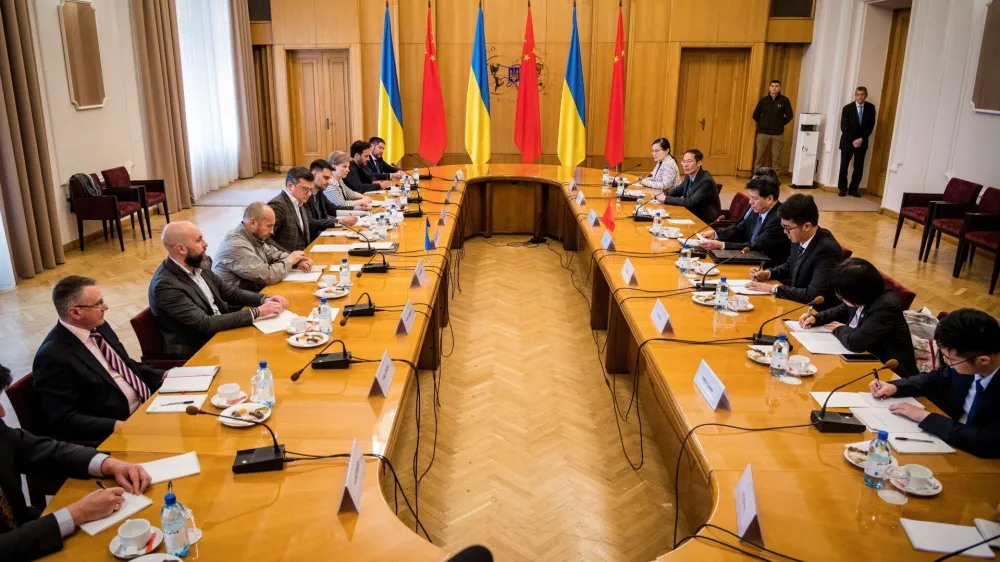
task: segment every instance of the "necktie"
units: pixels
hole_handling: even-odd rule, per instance
[[[982,398],[984,391],[981,380],[975,380],[976,393],[973,399],[973,402],[966,419],[966,424],[971,424],[982,403]]]
[[[7,529],[12,530],[19,527],[16,517],[14,516],[13,509],[6,496],[1,486],[0,489],[0,523],[6,526]]]
[[[374,166],[376,170],[377,173],[381,173],[381,171],[378,159],[377,158],[373,158]]]
[[[150,396],[150,391],[143,381],[136,376],[128,367],[125,363],[100,334],[96,332],[91,332],[90,337],[101,351],[111,368],[123,377],[123,378],[136,392],[144,403]]]
[[[758,214],[755,219],[755,225],[750,240],[752,245],[755,241],[761,228],[763,221],[763,217]]]
[[[857,108],[859,123],[861,122],[862,118],[862,112],[863,106],[859,105],[858,104]]]

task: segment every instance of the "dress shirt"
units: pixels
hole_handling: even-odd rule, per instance
[[[861,316],[863,312],[864,306],[859,306],[856,310],[855,314],[848,326],[853,329],[857,327],[860,322]]]
[[[300,229],[300,231],[308,233],[308,229],[303,225],[302,212],[302,206],[296,198],[289,193],[287,189],[283,190],[285,194],[292,202],[294,207],[296,220]],[[308,235],[307,240],[308,242]]]
[[[121,374],[111,368],[104,355],[98,346],[90,337],[90,331],[67,323],[60,319],[59,323],[77,337],[92,354],[112,378],[118,386],[126,398],[129,406],[130,415],[136,411],[142,402],[135,390],[124,378]]]
[[[807,248],[808,246],[815,237],[816,233],[814,232],[813,236],[808,240],[804,242],[800,243],[801,248],[801,252],[804,252]]]
[[[76,526],[67,508],[62,508],[53,513],[60,530],[61,536],[65,538],[72,534],[75,530]],[[99,453],[92,458],[88,467],[88,473],[95,478],[100,478],[104,476],[102,472],[102,464],[109,456],[103,453]]]
[[[187,266],[179,262],[171,257],[170,259],[172,260],[186,272],[208,301],[212,309],[213,315],[219,315],[220,311],[216,303],[210,288],[201,275],[201,268],[194,268],[194,272],[189,271]]]
[[[977,387],[976,383],[979,382],[983,388],[984,391],[994,376],[1000,369],[998,369],[993,371],[989,376],[984,377],[980,374],[974,375],[975,379],[969,390],[965,400],[962,417],[959,419],[959,423],[965,424],[967,422],[968,414],[973,406],[977,391]]]

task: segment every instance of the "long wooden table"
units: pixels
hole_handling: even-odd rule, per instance
[[[540,164],[432,167],[436,179],[421,184],[435,190],[449,190],[454,172],[461,168],[467,179],[443,206],[444,192],[423,189],[423,209],[435,224],[442,207],[449,216],[440,230],[442,246],[458,248],[469,235],[520,232],[558,236],[568,250],[579,250],[579,265],[591,279],[592,321],[579,329],[609,329],[606,366],[610,374],[636,370],[646,438],[654,438],[666,462],[675,462],[681,441],[692,427],[711,422],[758,428],[809,423],[812,390],[829,390],[871,368],[873,364],[846,364],[831,355],[813,358],[820,372],[797,386],[782,384],[745,356],[745,345],[687,345],[669,342],[640,343],[658,336],[649,317],[655,301],[626,287],[620,272],[629,252],[642,289],[670,291],[689,286],[674,264],[677,242],[652,240],[645,224],[627,220],[635,203],[616,203],[615,254],[600,250],[604,227],[587,226],[585,216],[591,208],[602,214],[608,192],[601,192],[599,170],[584,170],[582,184],[588,203],[578,206],[566,187],[574,171]],[[138,463],[194,449],[200,456],[202,473],[173,483],[180,501],[191,508],[205,536],[192,551],[192,558],[251,560],[295,560],[318,555],[350,560],[442,560],[448,554],[407,527],[393,514],[391,478],[382,479],[380,462],[369,458],[360,515],[336,514],[346,467],[342,459],[294,462],[281,472],[234,476],[230,468],[235,450],[270,445],[270,435],[261,428],[231,429],[206,416],[147,414],[140,410],[100,447],[120,458]],[[689,439],[678,476],[680,512],[692,529],[706,523],[736,530],[734,487],[747,465],[752,465],[761,525],[767,547],[806,560],[874,557],[890,560],[933,559],[933,555],[913,551],[898,522],[900,512],[887,509],[862,482],[861,472],[843,460],[843,444],[868,437],[819,433],[814,427],[755,433],[706,426]],[[315,351],[291,348],[280,334],[265,335],[251,327],[218,334],[190,361],[191,365],[222,365],[210,394],[221,384],[237,381],[246,391],[259,359],[267,359],[276,376],[277,403],[269,422],[288,451],[316,455],[348,452],[355,437],[364,452],[392,455],[399,428],[414,421],[404,405],[414,388],[415,374],[400,362],[388,398],[368,398],[376,364],[359,364],[342,371],[306,371],[297,383],[287,377],[311,359]],[[439,331],[447,322],[448,272],[455,254],[443,248],[424,253],[424,219],[407,219],[391,236],[401,247],[390,263],[412,267],[420,256],[445,275],[428,274],[424,288],[410,289],[411,270],[357,277],[350,296],[332,303],[341,308],[368,291],[377,306],[403,305],[409,298],[431,317],[418,315],[410,336],[394,336],[399,313],[382,311],[371,318],[355,318],[333,331],[356,357],[379,360],[383,351],[431,369],[440,361]],[[904,517],[970,525],[975,517],[990,518],[1000,493],[1000,464],[959,452],[952,455],[900,455],[901,462],[928,465],[945,488],[935,499],[912,498],[902,511]],[[750,297],[755,310],[732,318],[695,303],[685,294],[663,297],[678,338],[701,341],[750,335],[763,320],[798,305],[769,297]],[[725,384],[733,409],[713,411],[693,385],[694,372],[704,357]],[[111,531],[92,538],[78,531],[52,559],[107,560]],[[730,559],[740,554],[706,540],[690,540],[661,559]],[[306,314],[317,304],[313,284],[283,283],[266,292],[287,296],[295,313]],[[49,506],[55,510],[92,491],[93,483],[70,480]],[[691,218],[697,224],[680,228],[687,234],[704,225],[681,207],[667,207],[672,218]],[[344,254],[309,252],[317,264],[336,265]],[[698,534],[738,545],[735,539],[716,529],[702,528]],[[746,266],[722,266],[722,274],[745,279]],[[166,484],[158,484],[146,493],[160,506]],[[401,479],[412,478],[409,464],[395,467]],[[155,508],[138,515],[158,522]],[[317,243],[347,243],[346,239],[322,238]],[[631,390],[619,384],[621,402]],[[864,381],[846,390],[865,390]]]

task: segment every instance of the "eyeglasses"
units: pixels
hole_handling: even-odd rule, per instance
[[[91,305],[74,305],[69,308],[105,308],[106,304],[103,298],[96,303]]]
[[[801,225],[798,225],[790,227],[788,226],[782,225],[782,229],[786,234],[793,230],[795,230],[801,228]]]
[[[943,353],[939,351],[938,354],[939,361],[944,364],[951,368],[953,368],[957,366],[974,360],[976,357],[972,357],[963,359],[959,361],[953,362],[946,358]]]

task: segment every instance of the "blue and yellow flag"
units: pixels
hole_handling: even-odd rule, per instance
[[[483,11],[481,4],[478,13],[467,93],[466,106],[465,141],[466,148],[473,164],[479,165],[487,163],[491,157],[490,128],[490,104],[488,86],[488,74],[487,70]]]
[[[566,67],[560,107],[557,152],[561,165],[568,167],[576,167],[586,158],[586,132],[584,84],[578,32],[576,8],[574,4],[571,42]]]
[[[403,135],[401,103],[394,53],[389,11],[388,5],[385,10],[383,37],[378,110],[378,135],[386,141],[384,160],[389,163],[397,163],[404,154],[404,139]]]

